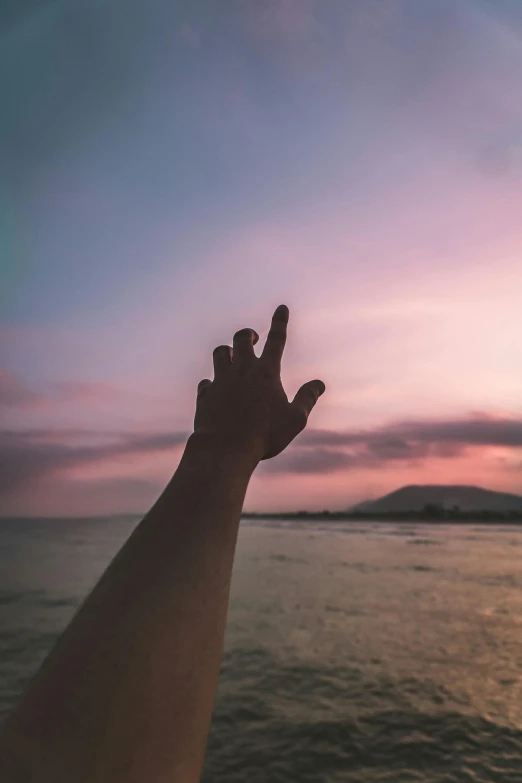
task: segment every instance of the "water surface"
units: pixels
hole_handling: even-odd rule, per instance
[[[515,526],[338,523],[244,520],[241,526],[233,579],[222,672],[203,779],[205,783],[351,782],[504,783],[522,782],[522,528]],[[108,520],[4,521],[0,523],[0,710],[6,713],[62,628],[133,527],[136,519],[125,518]]]

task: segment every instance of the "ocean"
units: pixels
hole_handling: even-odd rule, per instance
[[[522,783],[522,526],[296,522],[258,519],[242,521],[237,549],[221,675],[203,777],[204,783],[352,783]],[[117,519],[55,520],[4,520],[0,522],[0,714],[7,712],[79,604],[138,520],[123,516]]]

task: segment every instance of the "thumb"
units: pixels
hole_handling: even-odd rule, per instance
[[[291,404],[307,417],[315,405],[318,399],[325,391],[325,384],[320,380],[312,380],[302,385],[295,396]]]

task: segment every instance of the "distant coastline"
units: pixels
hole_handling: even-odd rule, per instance
[[[374,500],[364,502],[346,509],[311,511],[307,510],[270,512],[244,511],[241,516],[245,519],[272,519],[304,522],[308,521],[379,522],[445,523],[489,523],[522,524],[522,495],[498,492],[478,487],[462,485],[409,485]],[[0,517],[0,522],[28,521],[73,520],[86,522],[111,519],[124,521],[141,519],[146,513],[123,512],[118,514],[66,517],[54,516],[32,517],[12,516]]]
[[[303,522],[314,521],[391,522],[440,523],[475,523],[480,522],[487,523],[498,522],[512,524],[522,524],[522,511],[495,511],[489,510],[461,511],[457,512],[451,509],[441,509],[443,510],[415,511],[372,512],[365,513],[360,511],[303,511],[270,513],[244,512],[241,518],[250,519],[272,519]]]
[[[431,516],[420,511],[403,511],[364,513],[360,511],[327,511],[290,511],[270,512],[244,511],[241,515],[241,519],[274,519],[301,522],[403,522],[450,523],[475,524],[479,522],[501,522],[505,524],[522,524],[522,511],[501,512],[495,511],[472,511],[462,512],[457,514],[449,510],[443,514]],[[138,523],[146,514],[128,513],[130,514],[97,514],[90,516],[40,516],[36,517],[22,516],[0,516],[0,523],[49,522],[106,522],[107,520]]]
[[[397,522],[457,524],[489,523],[522,524],[522,511],[501,511],[484,510],[456,512],[446,508],[441,514],[418,511],[366,512],[345,510],[337,511],[305,511],[283,512],[250,512],[246,511],[241,514],[242,519],[262,520],[267,519],[304,522],[311,521],[348,522]],[[0,516],[0,523],[27,522],[35,523],[58,522],[103,522],[109,520],[138,522],[147,514],[134,512],[125,514],[105,514],[86,516]]]
[[[243,518],[268,518],[301,521],[324,521],[446,523],[522,523],[522,496],[485,489],[481,487],[466,485],[434,485],[410,485],[402,487],[382,497],[356,505],[344,510],[300,511],[271,513],[247,512],[243,513]]]

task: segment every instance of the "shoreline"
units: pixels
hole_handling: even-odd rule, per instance
[[[417,524],[421,523],[430,524],[486,524],[497,523],[517,525],[522,525],[522,512],[494,512],[482,511],[476,512],[462,513],[458,515],[452,514],[437,516],[428,516],[420,512],[398,512],[382,514],[352,514],[348,512],[301,512],[271,513],[265,514],[254,512],[246,512],[241,515],[241,519],[266,520],[276,520],[306,522],[315,522],[319,521],[336,522],[373,523],[377,522],[384,523],[408,523]]]
[[[497,524],[522,525],[522,512],[503,512],[481,511],[468,513],[462,512],[458,515],[449,513],[438,516],[429,516],[419,512],[399,512],[376,514],[367,514],[344,512],[291,512],[271,513],[245,512],[241,514],[241,519],[254,520],[267,520],[292,521],[304,523],[309,522],[397,523],[406,524]],[[124,522],[130,520],[138,522],[146,515],[137,513],[115,514],[84,516],[0,516],[0,523],[20,523],[29,522],[33,523],[58,522],[101,522],[111,520]]]

